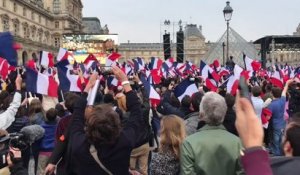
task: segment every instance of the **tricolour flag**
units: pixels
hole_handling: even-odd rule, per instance
[[[121,56],[120,54],[114,52],[109,55],[108,56],[106,59],[106,61],[105,66],[108,67],[114,66],[118,60]]]
[[[142,74],[140,77],[141,81],[143,84],[146,92],[152,105],[152,106],[156,106],[160,103],[160,99],[161,99],[159,94],[156,91],[149,81],[147,81],[146,77]]]
[[[30,68],[27,68],[26,71],[26,90],[29,92],[36,93],[53,97],[58,97],[58,85],[53,76],[49,76],[36,71]]]
[[[204,62],[201,59],[200,68],[200,76],[205,80],[210,77],[212,77],[217,83],[220,79],[220,77],[214,69],[209,66]]]
[[[69,61],[67,60],[62,60],[56,64],[57,68],[60,85],[59,85],[62,91],[65,92],[71,91],[72,92],[81,92],[81,89],[78,84],[79,84],[78,82],[80,81],[79,76],[75,74],[73,74],[73,66],[69,64]]]
[[[6,80],[7,77],[9,73],[9,68],[10,66],[7,60],[3,58],[0,57],[0,74],[2,78],[2,80]]]
[[[40,61],[42,66],[46,68],[50,67],[54,67],[54,63],[53,56],[50,52],[42,51],[41,54]]]
[[[194,81],[190,81],[189,79],[186,79],[181,82],[181,83],[176,86],[174,90],[174,95],[179,99],[180,103],[181,101],[186,95],[191,96],[195,93],[198,92],[198,89]]]
[[[156,69],[160,69],[163,63],[164,62],[160,59],[155,57],[151,57],[151,60],[149,64],[149,69],[151,70]]]

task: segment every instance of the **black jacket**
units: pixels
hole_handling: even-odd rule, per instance
[[[274,157],[272,158],[271,159],[271,166],[273,173],[273,175],[299,175],[300,157]]]
[[[16,163],[11,167],[9,168],[10,170],[11,175],[28,175],[28,171],[27,169],[23,167],[23,163],[24,162],[20,161]]]
[[[236,115],[235,111],[231,108],[228,108],[228,109],[225,116],[223,123],[224,126],[227,130],[229,132],[237,136],[238,136],[238,133],[236,127],[235,128]]]
[[[137,133],[141,131],[144,126],[142,115],[141,105],[135,92],[131,91],[126,94],[127,109],[131,112],[127,123],[125,127],[122,131],[118,139],[114,145],[103,145],[96,148],[98,152],[98,156],[103,165],[108,169],[115,175],[128,175],[130,154],[135,145],[139,141],[137,138]],[[96,162],[91,155],[89,151],[90,145],[86,137],[84,127],[84,115],[86,104],[87,103],[86,98],[87,94],[85,93],[79,100],[75,105],[73,115],[73,122],[71,126],[71,139],[72,145],[71,150],[72,160],[71,165],[73,170],[72,174],[81,175],[99,175],[106,174],[100,167]]]

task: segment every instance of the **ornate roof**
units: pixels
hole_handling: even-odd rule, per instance
[[[185,39],[186,38],[188,38],[192,36],[196,36],[204,39],[204,36],[202,35],[202,31],[198,28],[196,24],[190,24],[186,25],[184,32]]]

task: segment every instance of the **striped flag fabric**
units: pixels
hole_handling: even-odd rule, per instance
[[[44,95],[47,95],[51,97],[58,97],[58,84],[55,80],[53,76],[49,76],[36,71],[30,68],[27,68],[26,71],[26,90],[29,92],[36,93]]]
[[[62,91],[65,92],[71,91],[72,92],[81,92],[81,89],[78,82],[80,82],[79,76],[71,72],[74,71],[74,70],[72,65],[70,65],[68,60],[62,60],[56,64],[57,68],[57,71],[60,84],[59,85]]]
[[[181,102],[185,95],[191,96],[195,93],[198,92],[198,89],[194,81],[190,81],[189,79],[186,79],[181,82],[181,83],[176,86],[174,90],[174,94],[178,99]]]
[[[141,74],[140,77],[140,79],[144,86],[146,92],[149,98],[150,102],[152,106],[156,106],[159,105],[161,99],[160,95],[156,92],[154,88],[148,80],[147,82],[147,77],[146,79],[145,75]]]
[[[106,65],[106,67],[110,67],[116,64],[116,63],[121,56],[120,54],[114,52],[109,55],[108,56],[106,59],[105,67]]]
[[[210,77],[211,77],[216,81],[218,82],[220,79],[220,77],[214,69],[209,66],[203,61],[201,59],[200,68],[200,76],[205,80]]]
[[[156,69],[160,69],[163,63],[164,62],[160,59],[155,57],[151,57],[151,60],[149,64],[149,69],[151,70]]]
[[[254,72],[258,71],[261,67],[261,63],[256,60],[254,60],[250,58],[246,55],[243,56],[243,57],[245,65],[245,69],[248,71]]]
[[[69,54],[67,50],[63,48],[60,48],[57,56],[57,60],[58,62],[63,60],[67,60],[69,56]]]
[[[47,68],[50,67],[54,67],[54,62],[53,58],[54,58],[52,53],[44,51],[42,51],[40,57],[40,63],[43,67]]]
[[[9,68],[10,66],[7,60],[3,58],[0,57],[0,73],[2,80],[6,80],[7,77],[9,73]]]

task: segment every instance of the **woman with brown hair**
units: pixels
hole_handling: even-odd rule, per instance
[[[159,152],[153,155],[151,162],[151,167],[150,169],[151,175],[172,175],[179,174],[180,166],[179,162],[180,152],[180,146],[184,139],[186,135],[185,126],[183,120],[179,117],[175,115],[169,115],[164,117],[163,117],[161,121],[160,142],[160,148]]]
[[[44,120],[45,122],[44,112],[41,101],[37,98],[35,98],[30,102],[29,107],[28,115],[30,120],[30,124],[32,125],[36,124],[41,125]]]

